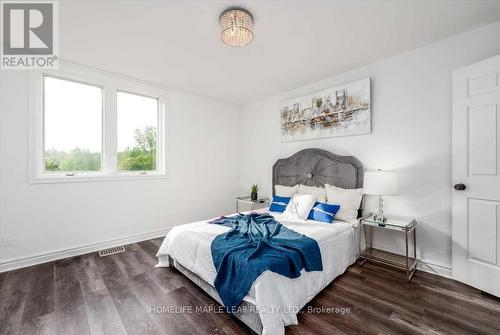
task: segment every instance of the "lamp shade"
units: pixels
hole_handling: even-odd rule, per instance
[[[398,177],[396,172],[392,171],[383,171],[380,170],[376,171],[368,171],[364,173],[364,185],[363,189],[365,194],[376,195],[397,195],[399,191],[398,188]]]

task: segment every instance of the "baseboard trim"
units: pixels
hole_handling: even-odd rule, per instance
[[[171,227],[163,229],[114,239],[67,249],[62,249],[49,252],[8,259],[0,262],[0,273],[53,261],[85,254],[98,251],[104,249],[139,242],[164,236],[167,234]],[[425,259],[421,259],[418,263],[417,269],[426,272],[448,278],[452,278],[452,270],[450,266],[445,264],[441,264]]]
[[[452,268],[451,264],[447,264],[439,262],[424,258],[417,258],[418,262],[417,263],[417,270],[433,274],[452,279]],[[391,253],[394,253],[399,255],[404,256],[404,255],[400,253],[396,253],[393,251],[386,250],[382,248],[378,247],[377,249]]]
[[[452,279],[452,269],[450,265],[444,264],[438,264],[435,262],[430,261],[425,259],[421,259],[418,263],[417,268],[418,270],[426,272],[444,277]]]
[[[76,256],[98,251],[104,249],[139,242],[164,236],[165,236],[172,227],[169,227],[164,229],[138,234],[131,235],[119,238],[75,247],[66,249],[61,249],[48,252],[13,258],[2,261],[0,261],[0,273],[26,267]]]

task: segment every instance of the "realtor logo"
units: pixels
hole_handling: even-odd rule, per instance
[[[1,59],[0,64],[2,69],[20,69],[57,68],[58,40],[58,2],[54,1],[1,1],[1,16],[2,20],[1,29],[2,42],[1,45]]]

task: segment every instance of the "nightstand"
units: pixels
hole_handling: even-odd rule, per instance
[[[260,198],[255,201],[251,201],[251,196],[244,196],[240,197],[236,197],[236,212],[242,212],[255,210],[263,208],[269,207],[269,199],[265,198]]]
[[[387,222],[376,222],[372,216],[360,220],[360,234],[364,234],[366,248],[361,253],[361,235],[359,241],[360,258],[362,258],[360,265],[369,260],[392,266],[406,271],[406,277],[409,283],[416,269],[417,265],[416,252],[416,231],[417,221],[412,218],[387,218]],[[403,233],[405,238],[405,244],[406,250],[405,255],[400,255],[379,250],[372,247],[372,241],[373,229],[378,229],[382,231],[398,231]],[[413,257],[410,257],[409,252],[409,240],[412,236],[413,250]]]

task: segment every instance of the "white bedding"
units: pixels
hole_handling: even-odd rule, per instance
[[[344,272],[355,260],[357,248],[355,229],[355,222],[334,221],[333,225],[309,220],[301,222],[282,220],[280,213],[270,213],[281,223],[290,229],[314,239],[319,243],[323,265],[323,271],[307,272],[303,269],[300,277],[293,279],[268,271],[264,272],[254,283],[244,300],[257,306],[263,326],[263,334],[267,335],[271,334],[275,335],[284,334],[284,326],[297,324],[297,318],[296,313],[335,278]],[[230,230],[226,227],[207,223],[207,220],[174,227],[166,236],[157,254],[159,262],[157,267],[168,267],[168,255],[210,284],[214,282],[216,271],[212,260],[210,248],[212,241],[216,236]]]

